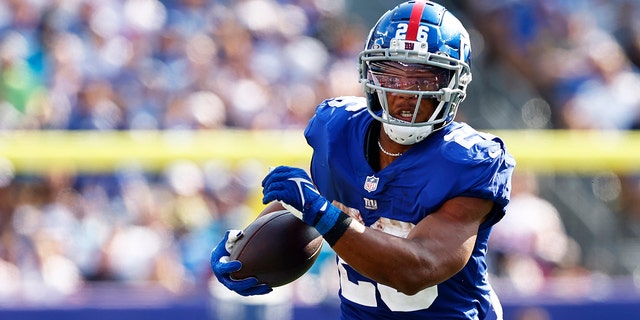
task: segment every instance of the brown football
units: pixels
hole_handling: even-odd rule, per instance
[[[238,260],[242,262],[242,268],[230,274],[233,279],[241,279],[249,277],[256,277],[260,283],[265,283],[272,287],[282,286],[295,280],[307,272],[317,259],[323,244],[323,238],[315,229],[294,216],[278,202],[272,202],[262,211],[258,218],[245,228],[242,235],[235,244],[230,255],[230,260]]]

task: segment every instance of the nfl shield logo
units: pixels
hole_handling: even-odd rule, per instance
[[[364,189],[369,192],[372,192],[376,190],[378,185],[379,179],[378,177],[372,176],[367,176],[366,181],[365,179]]]

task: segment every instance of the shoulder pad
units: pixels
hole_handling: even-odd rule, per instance
[[[338,97],[325,100],[319,104],[316,110],[315,118],[321,119],[321,121],[329,121],[330,118],[341,115],[345,117],[349,117],[349,115],[360,111],[361,110],[366,109],[366,99],[353,96],[346,96],[344,97]]]
[[[459,163],[474,162],[474,163],[487,161],[492,162],[496,159],[502,157],[506,154],[502,141],[497,137],[487,133],[479,132],[465,124],[459,124],[443,136],[445,142],[442,147],[443,155],[451,161]]]
[[[339,97],[328,99],[322,102],[320,106],[335,108],[345,108],[349,111],[357,111],[362,109],[366,107],[366,100],[364,97],[348,96],[342,96],[344,97]]]

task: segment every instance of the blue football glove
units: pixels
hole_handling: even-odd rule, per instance
[[[338,221],[341,211],[324,197],[319,192],[311,181],[309,176],[303,169],[284,166],[279,166],[274,169],[266,176],[262,182],[263,190],[263,203],[266,204],[275,200],[281,201],[288,210],[309,225],[315,227],[320,234],[324,235],[335,226]]]
[[[241,269],[242,263],[237,260],[229,260],[230,253],[235,243],[244,233],[240,230],[228,230],[223,239],[212,251],[210,261],[212,270],[219,282],[229,289],[243,296],[259,295],[266,294],[273,290],[267,284],[258,284],[258,280],[254,277],[238,280],[231,279],[230,274]]]

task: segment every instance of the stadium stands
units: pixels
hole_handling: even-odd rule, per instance
[[[17,131],[109,132],[135,130],[190,131],[215,130],[298,130],[304,127],[316,103],[327,96],[360,95],[355,58],[373,18],[388,4],[380,1],[226,0],[154,0],[68,1],[0,0],[0,146]],[[241,226],[254,214],[258,184],[268,164],[251,159],[176,159],[150,170],[139,163],[121,163],[112,172],[66,169],[30,170],[28,159],[16,164],[0,154],[0,289],[0,318],[40,319],[43,314],[54,320],[72,314],[90,318],[150,318],[162,313],[168,319],[212,315],[205,287],[209,280],[208,255],[214,240],[227,228]],[[640,129],[640,42],[639,5],[634,0],[594,1],[525,0],[521,1],[464,0],[444,2],[471,26],[474,78],[459,118],[485,130],[520,130],[585,129],[624,132]],[[536,172],[537,197],[549,203],[557,212],[569,248],[561,260],[543,260],[538,253],[528,253],[542,276],[537,290],[521,289],[507,271],[493,275],[505,301],[506,312],[524,319],[521,307],[532,307],[531,314],[554,319],[581,312],[580,319],[625,318],[638,307],[640,252],[640,175],[635,171],[615,171],[603,163],[602,170],[587,173],[575,171]],[[312,315],[335,307],[330,300],[294,306],[294,314]],[[565,300],[552,299],[570,278],[583,295]],[[495,264],[520,252],[496,251]],[[149,301],[127,300],[133,294],[148,297]],[[118,300],[111,306],[101,303],[104,297]],[[64,155],[64,146],[55,151]]]

